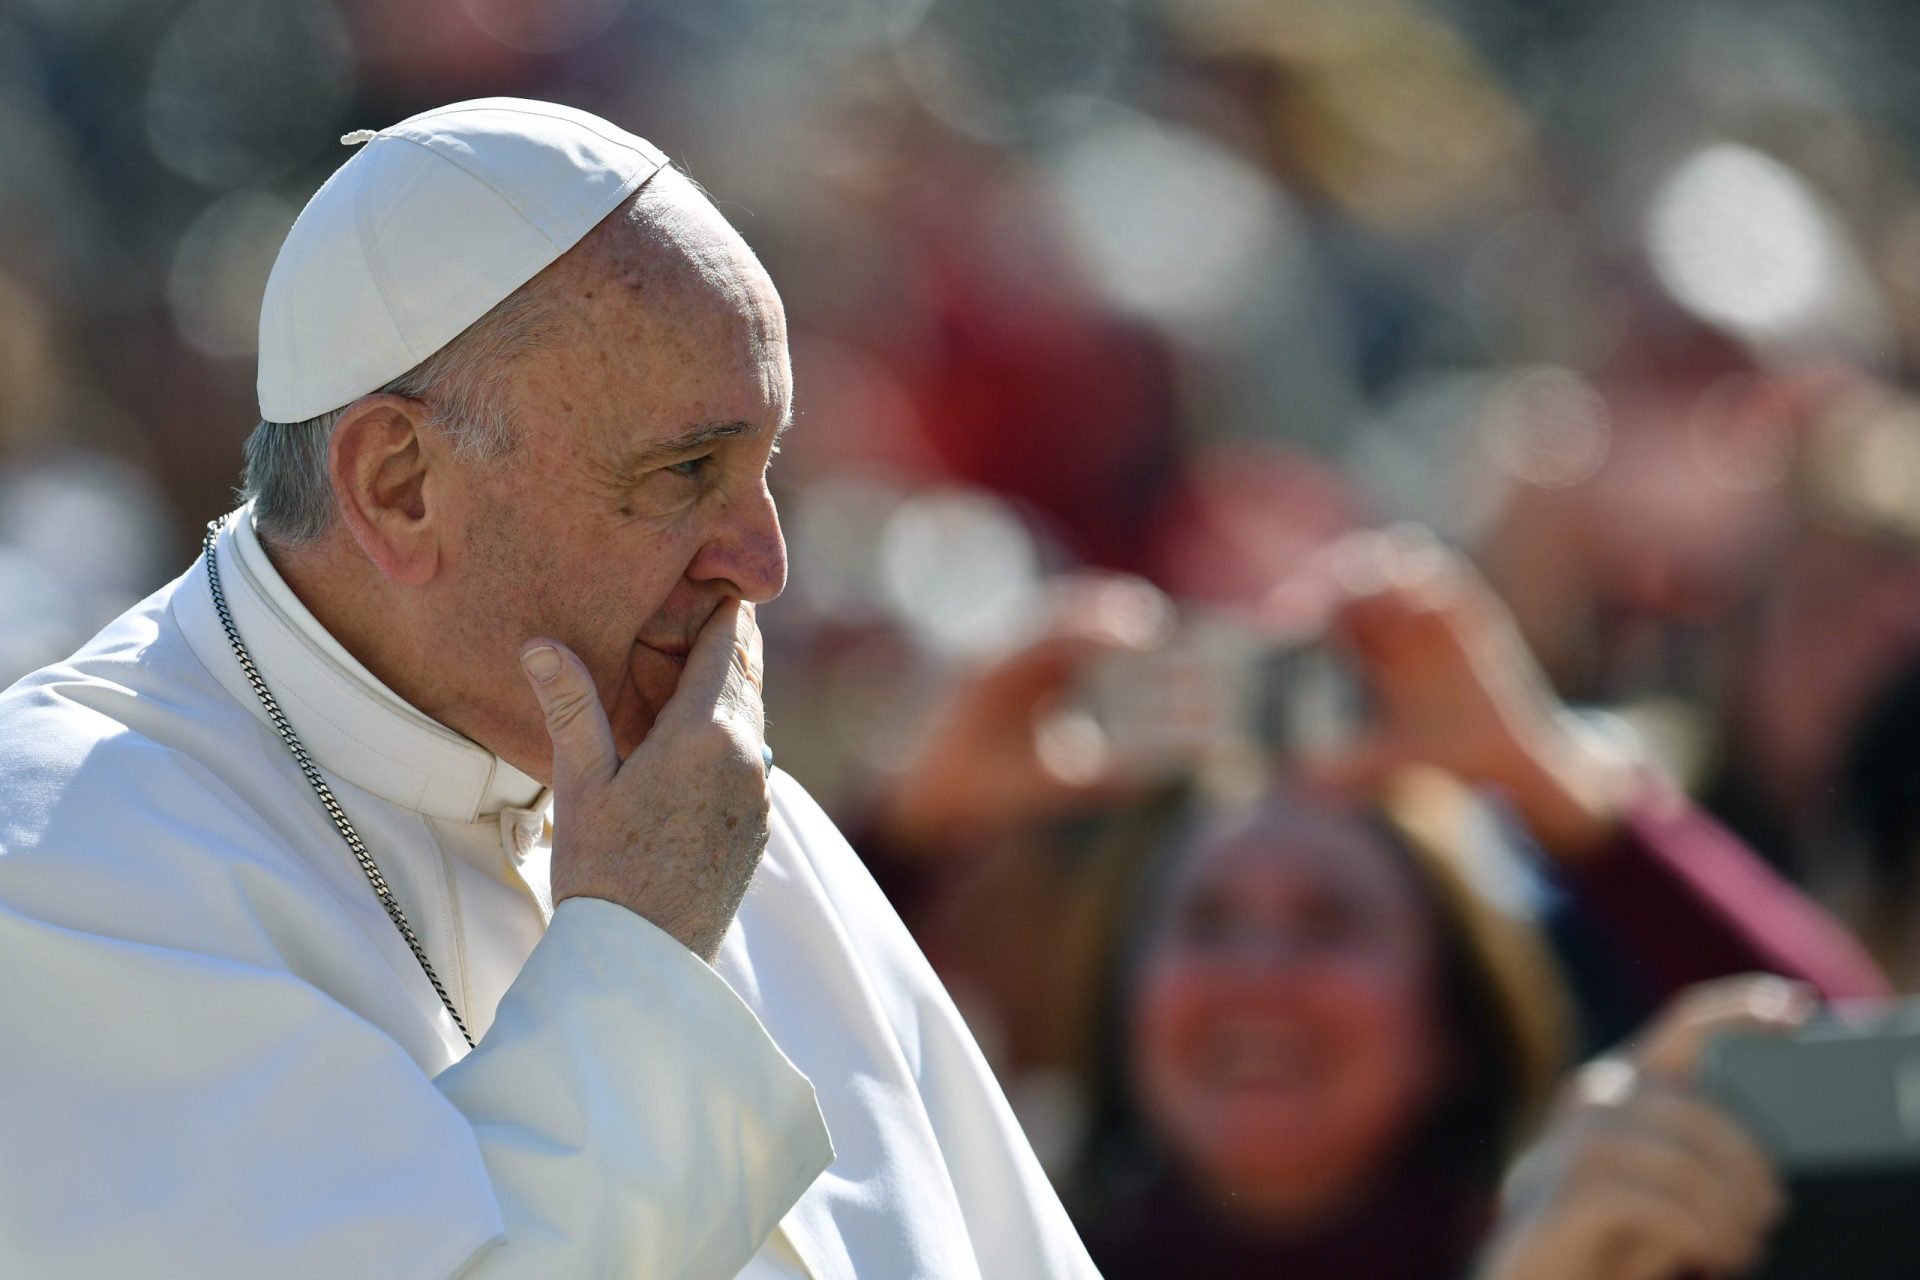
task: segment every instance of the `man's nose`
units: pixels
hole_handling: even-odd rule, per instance
[[[787,573],[786,549],[775,504],[769,491],[761,484],[750,497],[731,503],[719,517],[718,526],[691,566],[688,575],[699,580],[721,580],[729,583],[740,598],[758,605],[773,600],[784,590]]]

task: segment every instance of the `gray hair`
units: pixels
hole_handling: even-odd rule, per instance
[[[427,425],[452,440],[457,457],[474,461],[492,460],[514,451],[520,440],[519,428],[503,399],[504,383],[513,363],[548,340],[554,329],[550,279],[543,274],[521,287],[433,354],[377,391],[420,401],[427,405]],[[331,529],[336,509],[328,463],[331,434],[349,404],[299,423],[258,422],[245,443],[245,470],[239,498],[253,502],[258,533],[271,545],[296,546],[316,541]]]

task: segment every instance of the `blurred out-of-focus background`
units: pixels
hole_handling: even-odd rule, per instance
[[[205,521],[228,508],[251,425],[257,302],[276,248],[307,196],[347,155],[338,138],[456,98],[506,94],[567,101],[653,139],[710,192],[771,269],[790,313],[798,418],[772,473],[793,560],[790,589],[760,616],[769,638],[770,741],[851,836],[941,971],[1111,1275],[1169,1242],[1232,1273],[1290,1255],[1299,1274],[1396,1275],[1379,1242],[1300,1206],[1375,1203],[1427,1257],[1447,1256],[1484,1206],[1422,1193],[1456,1157],[1495,1168],[1535,1082],[1632,1028],[1685,980],[1764,965],[1815,981],[1843,969],[1800,926],[1836,918],[1899,989],[1920,987],[1920,5],[1885,0],[0,0],[0,684],[58,657],[189,563]],[[1499,1041],[1508,1110],[1461,1096],[1462,1042]],[[1728,881],[1693,881],[1670,840],[1739,861]],[[1729,935],[1726,956],[1668,956],[1657,934]],[[1466,718],[1421,738],[1422,689]],[[1747,890],[1793,894],[1777,934]],[[1275,1146],[1349,1183],[1308,1188]],[[1373,882],[1354,878],[1368,840],[1392,850]],[[1556,827],[1566,797],[1598,827]]]

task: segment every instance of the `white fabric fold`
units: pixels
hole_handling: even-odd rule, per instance
[[[468,1275],[542,1277],[566,1274],[585,1258],[617,1260],[624,1275],[733,1277],[747,1264],[790,1207],[834,1157],[807,1079],[786,1061],[756,1019],[716,974],[660,930],[612,903],[575,898],[559,905],[550,929],[499,1006],[484,1047],[443,1072],[435,1082],[473,1127],[501,1207],[505,1230],[479,1257]],[[647,1101],[632,1111],[598,1105],[608,1090]],[[561,1082],[546,1075],[557,1066],[575,1073]],[[556,1041],[580,1050],[556,1059]],[[589,1167],[600,1175],[589,1183],[578,1175]]]

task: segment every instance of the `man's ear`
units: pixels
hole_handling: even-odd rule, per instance
[[[440,441],[426,427],[426,407],[419,402],[387,393],[362,397],[343,410],[330,439],[328,467],[337,506],[347,530],[370,561],[391,580],[403,585],[420,585],[431,579],[438,568],[440,528],[434,499],[443,478],[436,473],[452,461],[438,446]]]

